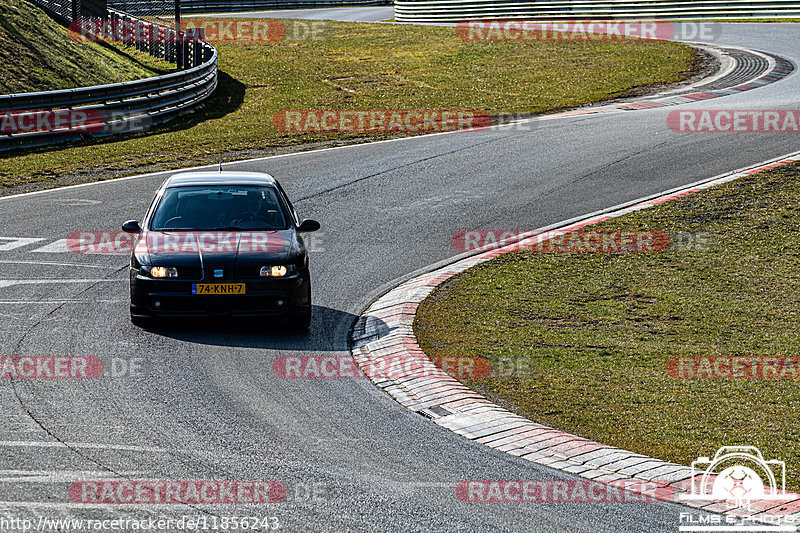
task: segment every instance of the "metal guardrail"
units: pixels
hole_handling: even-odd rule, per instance
[[[76,16],[79,6],[76,2],[66,2],[62,0],[32,0],[33,3],[48,13],[52,17],[64,24],[69,24]]]
[[[403,22],[457,22],[465,19],[486,18],[518,18],[549,20],[590,19],[650,19],[671,20],[712,18],[717,19],[745,19],[760,18],[767,19],[793,17],[800,17],[800,0],[697,0],[685,1],[659,0],[646,2],[634,0],[557,0],[553,1],[485,0],[395,0],[395,20]]]
[[[128,41],[121,41],[121,44],[131,47],[167,62],[174,63],[180,68],[187,68],[199,65],[205,61],[205,55],[204,48],[211,46],[198,39],[190,39],[184,31],[178,34],[173,27],[142,19],[134,15],[112,8],[108,8],[108,19],[113,27],[131,29],[136,28],[146,35],[156,37],[158,39],[132,39]],[[74,24],[80,25],[80,22]]]
[[[299,9],[329,7],[365,6],[392,5],[392,0],[243,0],[181,0],[181,13],[192,13],[235,12],[282,9]],[[109,0],[109,5],[129,13],[147,15],[152,8],[152,2],[148,0]]]
[[[205,41],[189,42],[186,65],[197,65],[190,68],[155,77],[121,83],[53,91],[5,95],[0,95],[0,151],[41,146],[89,137],[107,136],[116,133],[143,131],[189,111],[212,94],[218,84],[217,50]],[[173,60],[182,47],[168,42],[127,43],[164,60]],[[115,10],[111,16],[119,20],[138,20],[146,24],[155,24]]]

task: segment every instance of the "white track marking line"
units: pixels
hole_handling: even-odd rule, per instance
[[[35,305],[77,303],[120,303],[118,302],[128,301],[124,299],[72,299],[28,300],[20,300],[6,299],[4,300],[0,300],[0,305],[11,305],[15,304],[24,305]]]
[[[67,239],[61,239],[40,248],[34,249],[29,253],[59,253],[70,252],[67,243]]]
[[[448,482],[422,482],[386,481],[381,481],[381,485],[390,486],[401,489],[428,488],[454,488],[458,485],[458,481]]]
[[[67,263],[43,261],[26,261],[0,260],[0,264],[22,264],[39,265],[62,266],[89,268],[106,269],[115,268],[116,265],[111,266],[82,264],[78,263]],[[34,250],[35,253],[38,250]]]
[[[9,241],[4,244],[0,244],[0,251],[9,251],[18,248],[26,246],[31,244],[45,240],[44,238],[24,238],[4,237],[0,237],[0,242]]]
[[[106,509],[110,511],[120,511],[128,509],[135,509],[140,510],[143,508],[150,507],[154,509],[159,507],[150,503],[149,505],[132,503],[128,504],[99,504],[83,503],[61,502],[45,502],[23,501],[0,501],[0,508],[8,508],[21,507],[55,509]],[[163,503],[160,510],[164,510]]]
[[[211,503],[197,502],[160,504],[142,503],[110,504],[86,503],[58,502],[7,501],[0,501],[0,508],[19,507],[63,509],[101,509],[110,511],[147,510],[163,513],[172,510],[179,510],[187,507],[194,508],[199,505],[204,509],[227,509],[244,507],[250,509],[265,509],[265,504],[261,503],[254,504],[250,503]],[[277,504],[268,504],[272,510]]]
[[[33,447],[56,448],[66,448],[99,449],[160,453],[167,453],[171,450],[164,448],[130,445],[107,444],[101,443],[88,443],[66,442],[66,443],[51,441],[0,441],[0,447]]]
[[[218,169],[219,162],[212,164],[163,170],[159,171],[99,181],[84,183],[5,196],[0,196],[0,200],[45,194],[70,189],[86,187],[95,185],[119,182],[162,175],[166,176],[175,173],[208,169]],[[233,165],[270,160],[336,150],[403,141],[435,136],[457,134],[469,134],[470,131],[455,131],[442,132],[369,142],[330,147],[248,159],[223,162],[223,165]],[[495,125],[483,129],[494,129],[504,125]]]
[[[33,285],[46,284],[87,283],[112,282],[122,281],[115,279],[45,279],[43,280],[0,280],[0,288],[8,287],[18,285]]]
[[[63,206],[71,207],[86,206],[97,205],[102,204],[102,201],[92,199],[76,198],[64,198],[60,199],[55,199],[47,200],[51,203]]]
[[[0,483],[6,482],[25,483],[50,483],[71,482],[81,480],[104,479],[109,479],[110,472],[106,471],[70,471],[66,470],[62,471],[55,470],[49,471],[4,470],[3,470],[0,470]],[[114,478],[125,479],[142,475],[140,471],[117,473]]]

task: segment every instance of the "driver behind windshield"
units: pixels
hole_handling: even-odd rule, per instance
[[[244,224],[249,227],[258,226],[263,229],[274,229],[279,228],[284,224],[281,215],[280,217],[278,206],[274,204],[270,198],[265,198],[265,195],[260,191],[248,191],[246,198],[246,209],[236,218],[231,223],[232,226],[240,226]]]
[[[267,188],[233,189],[229,187],[182,187],[166,190],[154,213],[151,229],[157,231],[200,231],[226,229],[257,230],[272,230],[287,229],[287,221],[285,213],[275,192]]]

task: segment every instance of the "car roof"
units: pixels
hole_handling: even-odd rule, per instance
[[[190,172],[173,175],[164,182],[163,187],[167,188],[204,185],[245,185],[276,186],[276,180],[269,174],[254,172],[239,172],[227,171],[217,172],[207,171],[205,172]]]

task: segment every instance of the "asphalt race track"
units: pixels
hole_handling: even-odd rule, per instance
[[[321,20],[376,22],[393,18],[395,9],[391,6],[383,6],[379,7],[320,8],[289,10],[274,10],[212,14],[213,18],[291,18]],[[201,14],[191,14],[184,17],[209,17],[209,15]]]
[[[406,531],[676,532],[681,506],[673,504],[466,504],[456,499],[455,484],[466,479],[570,479],[568,475],[495,451],[450,432],[400,406],[366,379],[282,379],[273,375],[272,364],[277,356],[299,354],[348,356],[348,331],[355,316],[380,294],[413,271],[458,254],[449,243],[454,232],[464,229],[532,229],[800,150],[800,137],[790,134],[677,134],[667,129],[666,116],[674,107],[541,121],[528,129],[497,129],[420,137],[225,165],[227,170],[266,171],[280,179],[302,216],[317,218],[324,228],[311,256],[315,307],[311,334],[300,335],[258,324],[177,324],[147,331],[131,326],[127,314],[127,256],[75,254],[64,250],[62,241],[72,230],[116,230],[124,220],[141,217],[166,173],[0,200],[0,355],[37,356],[81,355],[100,357],[122,375],[83,380],[5,379],[0,382],[0,517],[177,517],[209,512],[219,516],[277,516],[285,531]],[[284,503],[255,506],[120,506],[73,504],[66,493],[71,481],[120,478],[154,480],[273,480],[285,483],[289,495]],[[800,26],[727,24],[718,42],[777,53],[797,62]],[[723,109],[796,109],[800,78],[795,74],[771,86],[685,107]]]

